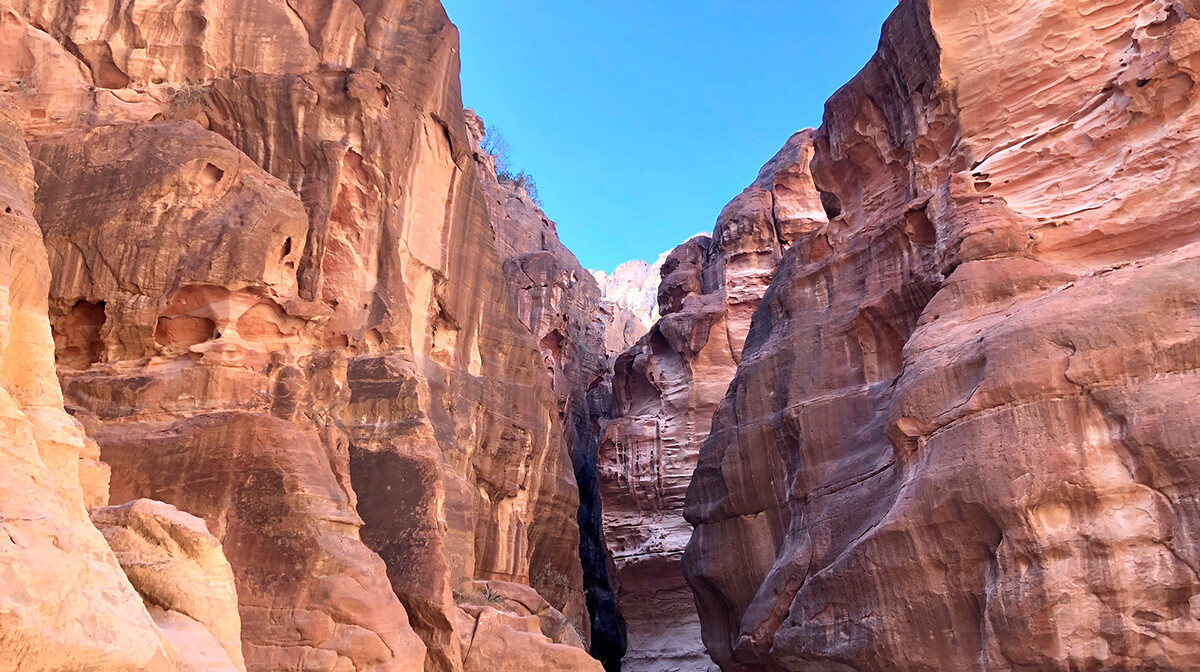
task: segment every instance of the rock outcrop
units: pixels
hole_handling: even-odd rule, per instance
[[[238,604],[233,573],[218,540],[209,533],[203,520],[163,503],[150,500],[135,500],[124,505],[101,508],[91,512],[91,520],[102,533],[133,586],[143,598],[152,617],[163,633],[169,656],[179,672],[246,672],[241,646]]]
[[[634,347],[617,357],[614,367],[614,402],[599,456],[605,537],[616,568],[619,602],[627,627],[629,646],[623,669],[635,672],[681,670],[706,672],[712,664],[701,643],[699,619],[679,564],[692,530],[683,517],[684,497],[714,413],[736,371],[753,312],[771,280],[777,262],[799,232],[825,222],[825,214],[807,168],[812,156],[812,132],[795,134],[782,151],[763,168],[755,183],[728,205],[720,216],[712,236],[694,237],[664,257],[657,299],[661,318]]]
[[[462,581],[496,581],[530,586],[567,621],[588,632],[577,526],[578,495],[555,396],[536,341],[512,304],[475,167],[458,91],[457,34],[437,2],[203,4],[175,7],[109,1],[85,6],[53,0],[0,0],[0,100],[24,130],[36,165],[37,202],[20,205],[21,226],[41,225],[54,279],[36,275],[18,289],[50,287],[49,311],[65,404],[96,442],[111,473],[113,502],[155,498],[201,518],[225,552],[235,580],[246,669],[461,671],[468,662],[454,590]],[[90,576],[61,600],[60,611],[124,608],[119,600],[105,607],[93,592],[124,593],[136,611],[93,638],[95,669],[141,669],[162,652],[157,630],[78,503],[55,491],[68,511],[38,513],[84,534],[61,572]],[[37,387],[17,379],[12,389],[37,391],[16,409],[58,403],[63,453],[43,462],[74,470],[85,444],[49,379],[49,333]],[[476,626],[472,646],[499,646]],[[96,573],[70,569],[93,555]],[[28,476],[46,487],[63,489],[47,477]]]
[[[558,403],[558,413],[580,493],[578,520],[581,535],[579,548],[590,620],[590,650],[611,669],[618,669],[624,650],[623,635],[609,581],[607,555],[601,539],[600,501],[597,486],[597,452],[600,417],[607,412],[611,398],[609,349],[606,344],[614,321],[624,312],[603,300],[597,282],[559,240],[555,226],[518,182],[499,178],[495,157],[479,149],[475,153],[476,167],[486,200],[497,249],[518,316],[539,344],[542,364]],[[468,109],[467,123],[473,147],[479,147],[486,131],[484,121]]]
[[[47,316],[47,294],[51,276],[40,231],[33,218],[34,170],[19,128],[0,113],[0,426],[0,531],[0,671],[41,670],[59,672],[87,669],[103,672],[166,672],[171,669],[159,632],[101,534],[89,522],[84,500],[101,504],[108,494],[79,426],[66,414],[54,367],[54,345]]]
[[[1197,223],[1199,8],[1193,3],[1146,0],[998,4],[972,0],[902,0],[885,27],[879,52],[859,75],[830,100],[815,145],[812,173],[830,222],[799,229],[753,319],[736,378],[720,406],[687,495],[687,518],[696,525],[683,565],[697,598],[707,649],[726,672],[769,670],[1189,670],[1199,665],[1197,480],[1200,390],[1200,228]]]
[[[34,169],[18,127],[0,114],[0,205],[4,205],[2,249],[3,327],[0,331],[0,374],[8,440],[1,444],[7,476],[0,494],[0,522],[9,541],[4,550],[6,573],[0,607],[5,614],[0,642],[0,670],[110,670],[171,672],[246,672],[242,657],[237,597],[232,574],[218,541],[205,530],[203,522],[160,502],[141,500],[124,506],[102,508],[109,499],[109,469],[98,460],[98,448],[66,412],[54,368],[55,345],[50,328],[47,297],[51,277],[41,233],[31,216]],[[85,508],[95,508],[89,521]]]
[[[479,582],[460,586],[456,592],[466,672],[524,672],[528,670],[544,670],[548,672],[601,672],[604,668],[584,651],[584,643],[576,627],[534,591],[525,585],[493,581]]]

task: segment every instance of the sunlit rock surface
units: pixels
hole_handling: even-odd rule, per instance
[[[614,320],[610,340],[614,352],[624,351],[641,337],[660,316],[658,308],[657,295],[658,286],[661,276],[661,267],[669,252],[665,252],[652,264],[642,260],[631,260],[620,265],[611,273],[600,271],[590,271],[600,287],[603,300],[619,314],[619,319]]]
[[[815,141],[814,178],[831,221],[798,231],[753,319],[736,378],[722,402],[687,495],[687,518],[697,525],[683,562],[697,597],[707,648],[726,672],[769,670],[1191,670],[1200,664],[1197,479],[1200,432],[1200,334],[1196,84],[1200,25],[1195,4],[1151,1],[990,3],[977,1],[903,0],[887,24],[879,52],[863,72],[831,99]]]
[[[51,276],[40,232],[33,218],[34,170],[19,128],[0,111],[0,426],[0,570],[0,671],[40,670],[60,672],[83,669],[101,672],[168,672],[172,667],[155,624],[103,538],[89,520],[85,504],[104,504],[107,487],[80,428],[65,411],[54,368],[54,346],[47,314],[47,294]]]
[[[454,590],[465,579],[530,585],[571,624],[588,631],[577,526],[578,495],[556,398],[537,343],[514,306],[493,237],[458,94],[457,33],[436,1],[291,4],[276,0],[188,6],[2,0],[0,101],[25,132],[36,166],[37,201],[21,211],[38,217],[50,255],[50,318],[66,406],[85,427],[111,469],[112,502],[154,498],[200,518],[225,551],[235,580],[247,670],[462,670],[466,660]],[[124,582],[138,612],[112,638],[129,637],[113,669],[137,669],[162,651],[153,622]],[[89,537],[103,550],[112,580],[126,581],[94,528]],[[89,609],[87,582],[72,593]]]
[[[209,533],[203,520],[163,503],[150,500],[135,500],[124,505],[101,508],[91,512],[91,520],[102,533],[134,587],[143,598],[152,617],[163,633],[168,654],[180,672],[245,672],[240,636],[240,617],[233,573],[218,540]]]

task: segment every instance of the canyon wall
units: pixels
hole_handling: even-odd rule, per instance
[[[179,544],[181,567],[220,573],[207,548],[221,546],[235,585],[245,669],[365,670],[600,669],[582,649],[589,635],[576,518],[579,501],[560,405],[527,314],[517,311],[493,234],[458,91],[457,33],[437,2],[299,3],[62,3],[49,0],[1,0],[0,104],[23,130],[35,170],[16,173],[26,195],[19,232],[40,224],[50,268],[17,283],[20,309],[43,321],[38,386],[14,381],[18,407],[58,407],[44,426],[68,447],[38,468],[30,441],[11,448],[57,503],[39,513],[77,537],[54,579],[82,573],[78,611],[109,609],[114,624],[71,661],[98,669],[145,669],[168,648],[86,514],[76,485],[33,474],[37,468],[72,469],[88,446],[62,406],[85,428],[111,471],[112,502],[159,499],[185,514],[136,508],[95,515],[105,531],[119,523]],[[13,624],[18,651],[55,647],[33,611]],[[136,536],[106,532],[121,558],[142,548]],[[61,394],[48,371],[51,351],[57,359]],[[159,590],[139,577],[138,589]]]
[[[607,556],[601,540],[600,503],[596,479],[600,416],[607,412],[611,398],[610,356],[629,345],[624,328],[612,326],[634,322],[631,312],[603,298],[599,285],[558,238],[556,226],[519,183],[497,173],[497,157],[477,149],[475,159],[503,271],[519,317],[538,342],[542,364],[558,403],[558,412],[579,489],[580,552],[592,635],[591,652],[610,669],[618,669],[624,650],[624,638],[609,580]],[[467,123],[473,147],[480,147],[486,131],[485,122],[468,109]]]
[[[47,290],[51,279],[40,231],[33,217],[34,170],[19,128],[0,113],[0,367],[0,457],[5,461],[0,482],[0,562],[4,578],[0,583],[0,670],[71,670],[84,663],[103,672],[165,670],[170,668],[157,628],[100,533],[90,523],[85,505],[104,506],[107,498],[106,475],[95,460],[78,425],[66,414],[54,370],[54,348],[47,316]]]
[[[627,312],[633,319],[625,320],[623,333],[627,333],[629,342],[617,351],[622,351],[630,346],[646,333],[659,317],[657,298],[657,291],[661,276],[661,269],[670,251],[664,253],[652,264],[642,260],[632,260],[619,265],[611,274],[604,271],[590,271],[600,287],[602,300]]]
[[[646,671],[1189,670],[1200,666],[1200,452],[1200,112],[1200,4],[1187,0],[1036,0],[1003,7],[977,0],[901,0],[868,67],[829,101],[821,129],[797,133],[720,216],[711,236],[694,237],[658,261],[593,276],[561,245],[554,225],[519,185],[497,177],[494,158],[478,149],[483,123],[461,105],[456,30],[434,0],[171,2],[0,0],[0,490],[0,670],[119,672],[405,672]]]
[[[664,257],[657,293],[659,319],[644,338],[614,360],[613,402],[600,451],[600,477],[605,538],[614,563],[619,602],[627,629],[629,650],[622,669],[633,672],[708,671],[712,662],[705,654],[692,595],[680,570],[680,559],[692,529],[683,517],[684,497],[715,411],[738,367],[751,318],[781,257],[797,235],[827,221],[808,169],[813,152],[811,131],[797,133],[762,170],[755,182],[724,209],[711,236],[694,237]]]
[[[1190,670],[1200,664],[1198,492],[1200,429],[1200,226],[1197,80],[1200,75],[1200,6],[1167,0],[1039,1],[1001,5],[974,0],[903,0],[887,23],[878,53],[859,75],[831,99],[814,142],[813,176],[830,221],[797,232],[753,318],[736,377],[721,403],[687,494],[686,516],[696,527],[682,564],[696,596],[707,649],[725,672],[769,670]]]
[[[55,347],[48,317],[47,295],[52,275],[41,233],[33,217],[34,167],[19,128],[0,111],[0,294],[0,413],[5,430],[0,446],[5,476],[0,482],[0,521],[4,579],[0,591],[0,670],[194,672],[245,672],[233,577],[221,546],[202,521],[160,502],[141,501],[125,507],[109,507],[109,468],[99,460],[99,450],[66,411],[55,371]]]

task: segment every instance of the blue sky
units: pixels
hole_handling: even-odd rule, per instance
[[[628,259],[653,259],[697,232],[711,230],[722,207],[754,179],[758,170],[797,129],[820,124],[824,101],[855,74],[874,53],[883,21],[896,5],[896,0],[799,0],[766,2],[721,0],[604,0],[442,0],[461,34],[463,101],[504,135],[511,147],[511,164],[535,176],[547,215],[558,223],[559,236],[587,268],[609,270]]]

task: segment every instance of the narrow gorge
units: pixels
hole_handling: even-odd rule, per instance
[[[599,273],[583,268],[529,190],[497,166],[482,118],[462,104],[458,32],[438,0],[87,0],[0,0],[0,643],[0,672],[839,672],[1189,670],[1200,668],[1200,77],[1200,4],[1192,0],[900,0],[883,28],[876,56],[828,101],[820,128],[797,131],[718,215],[714,227],[648,262]]]

